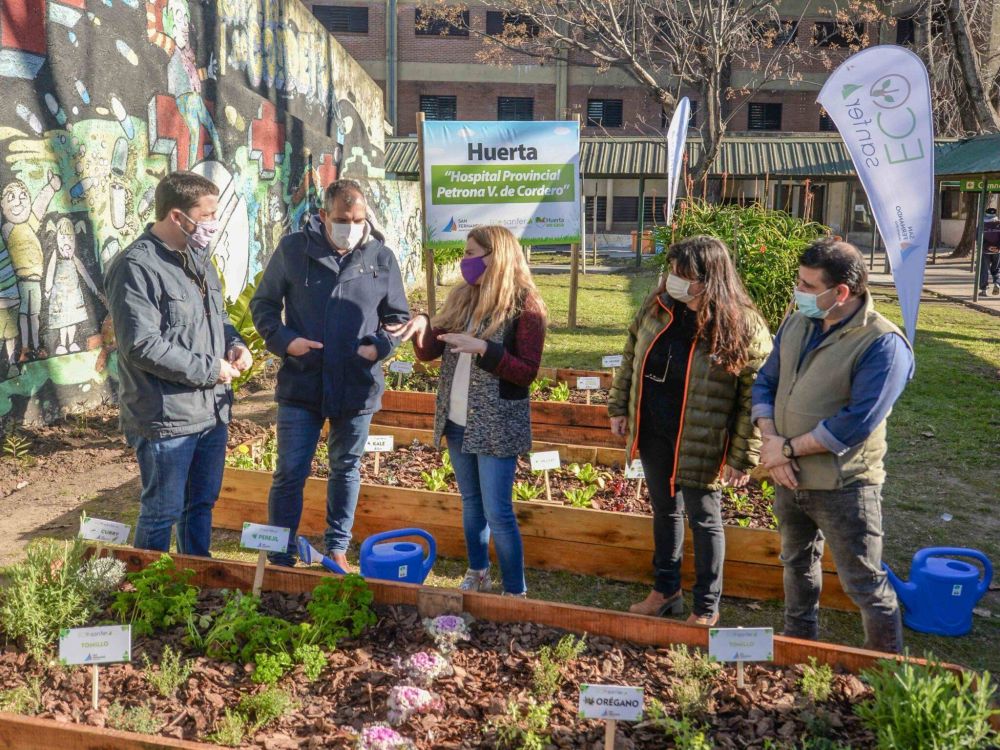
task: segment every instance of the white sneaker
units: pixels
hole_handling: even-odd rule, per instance
[[[459,589],[465,591],[476,591],[480,592],[489,591],[492,587],[492,582],[489,575],[489,568],[481,570],[467,569],[466,573],[462,581],[459,585]]]
[[[992,290],[992,296],[996,296],[1000,295],[1000,284],[994,284]]]
[[[526,592],[517,593],[513,593],[505,591],[501,595],[505,597],[511,597],[527,599]]]

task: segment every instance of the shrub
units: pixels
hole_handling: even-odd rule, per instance
[[[796,277],[800,253],[814,240],[830,234],[829,228],[819,223],[803,221],[782,211],[769,210],[757,203],[745,206],[708,204],[698,200],[688,199],[674,216],[674,226],[658,226],[653,230],[656,242],[665,246],[694,235],[707,235],[717,237],[729,246],[736,267],[749,293],[773,332],[779,325],[791,296]],[[666,253],[655,259],[660,265],[665,264]]]
[[[799,684],[803,694],[816,703],[826,701],[830,696],[832,691],[833,671],[828,664],[818,665],[814,657],[809,657],[809,664],[803,667],[803,674]]]
[[[878,747],[883,750],[958,750],[987,747],[997,738],[990,725],[990,718],[1000,712],[992,708],[991,701],[995,690],[988,673],[977,675],[967,672],[957,674],[933,662],[923,665],[882,661],[877,668],[863,672],[861,677],[873,687],[874,698],[855,706],[855,712],[876,735]]]
[[[154,672],[148,655],[143,654],[147,682],[162,696],[168,698],[174,696],[181,685],[186,682],[191,673],[193,664],[193,660],[182,660],[180,653],[175,651],[169,645],[164,648],[159,665],[159,669]]]
[[[0,711],[26,715],[33,715],[39,713],[43,706],[41,685],[42,681],[40,677],[32,676],[27,679],[27,684],[0,692]]]
[[[150,708],[146,705],[142,705],[126,708],[115,702],[109,707],[107,717],[107,726],[116,730],[146,734],[156,734],[164,724],[164,720],[157,718]]]
[[[537,704],[534,699],[529,699],[528,703],[523,709],[513,700],[509,701],[507,713],[492,721],[488,726],[496,732],[498,747],[514,750],[542,750],[547,746],[545,732],[548,727],[552,703]]]

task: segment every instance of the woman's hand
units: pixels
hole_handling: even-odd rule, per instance
[[[610,427],[613,434],[620,436],[625,436],[627,428],[627,417],[621,416],[610,418]]]
[[[383,329],[402,342],[409,341],[412,337],[417,337],[417,341],[421,342],[426,334],[429,326],[428,318],[424,315],[417,315],[406,323],[385,325],[384,324]]]
[[[487,348],[487,341],[462,333],[448,333],[439,335],[437,338],[452,347],[451,352],[459,354],[464,353],[479,355],[485,355]]]
[[[723,467],[722,477],[722,481],[724,485],[736,488],[742,488],[746,486],[750,479],[749,473],[735,469],[727,464]]]

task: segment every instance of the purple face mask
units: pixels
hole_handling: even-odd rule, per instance
[[[483,256],[475,257],[463,258],[460,263],[461,274],[468,285],[474,285],[480,278],[486,270],[487,267]]]
[[[219,220],[213,219],[200,222],[196,222],[186,214],[182,214],[195,225],[194,232],[188,233],[181,225],[181,229],[187,236],[189,245],[196,250],[205,250],[210,244],[212,239],[219,229]]]

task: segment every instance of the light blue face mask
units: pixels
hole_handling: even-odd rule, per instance
[[[825,319],[836,305],[826,310],[819,308],[817,301],[819,297],[833,290],[837,287],[833,287],[818,294],[807,293],[798,290],[794,290],[794,297],[798,311],[809,318],[818,319]]]

